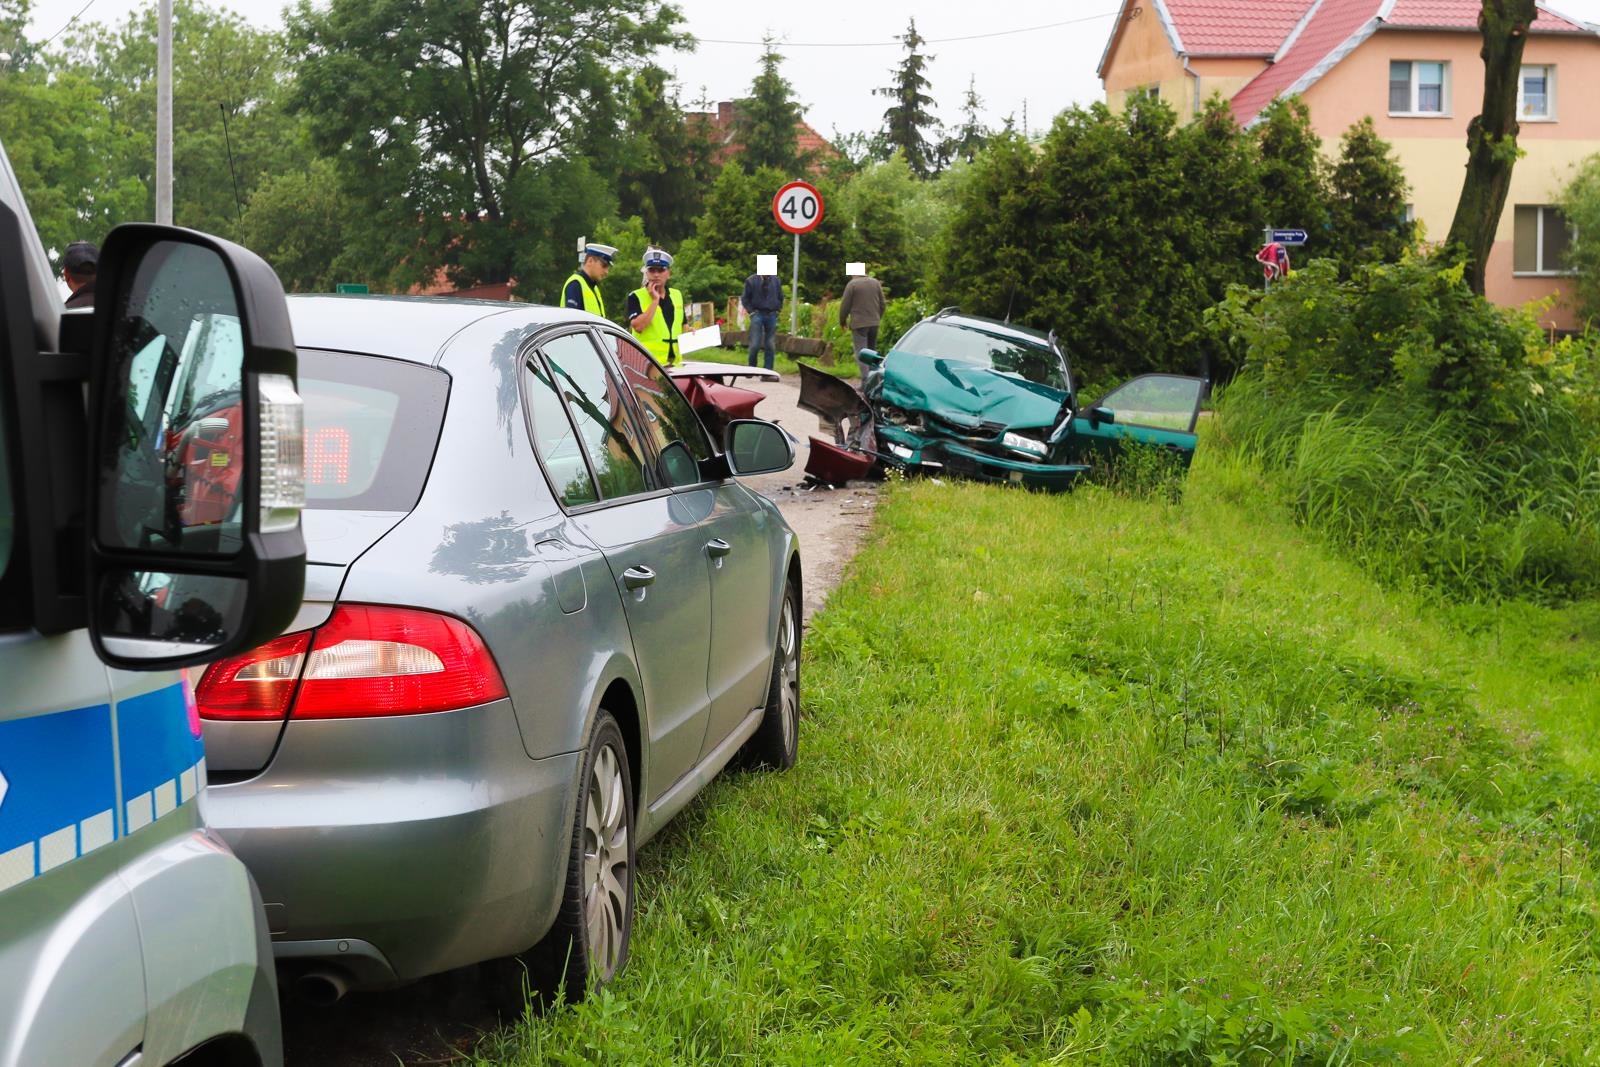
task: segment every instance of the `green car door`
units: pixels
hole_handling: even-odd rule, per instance
[[[1074,416],[1067,442],[1073,462],[1091,463],[1109,461],[1119,456],[1129,442],[1158,447],[1174,455],[1185,469],[1190,465],[1197,440],[1195,427],[1206,384],[1205,379],[1165,374],[1149,374],[1133,379],[1109,393],[1092,406],[1081,407]]]

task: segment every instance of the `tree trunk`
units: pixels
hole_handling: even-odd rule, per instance
[[[1482,38],[1481,54],[1486,69],[1482,110],[1469,124],[1467,144],[1469,153],[1464,184],[1447,241],[1466,252],[1466,280],[1476,294],[1483,295],[1489,255],[1508,194],[1515,160],[1520,153],[1516,141],[1520,129],[1516,115],[1520,69],[1529,27],[1537,15],[1536,0],[1483,0],[1478,22]]]

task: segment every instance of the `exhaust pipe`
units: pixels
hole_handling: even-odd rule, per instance
[[[320,1008],[327,1008],[335,1004],[348,992],[349,986],[348,980],[343,974],[336,971],[313,971],[300,976],[296,981],[296,991],[307,1003]]]

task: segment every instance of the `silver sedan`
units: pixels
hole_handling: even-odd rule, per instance
[[[350,987],[378,987],[479,961],[513,956],[575,997],[624,966],[633,916],[635,852],[730,761],[787,768],[797,755],[801,572],[797,538],[772,503],[742,486],[735,476],[785,468],[792,460],[791,442],[771,423],[737,419],[715,440],[664,371],[619,329],[583,313],[520,304],[357,297],[291,298],[305,407],[307,577],[303,609],[288,634],[209,669],[197,688],[210,775],[207,814],[258,880],[279,965],[313,998],[334,999]]]

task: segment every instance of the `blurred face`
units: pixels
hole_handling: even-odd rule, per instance
[[[585,271],[595,280],[602,280],[608,275],[612,264],[598,256],[587,256],[585,263]]]
[[[670,268],[666,267],[652,267],[646,268],[646,276],[649,283],[656,284],[660,284],[664,285],[670,278]]]

